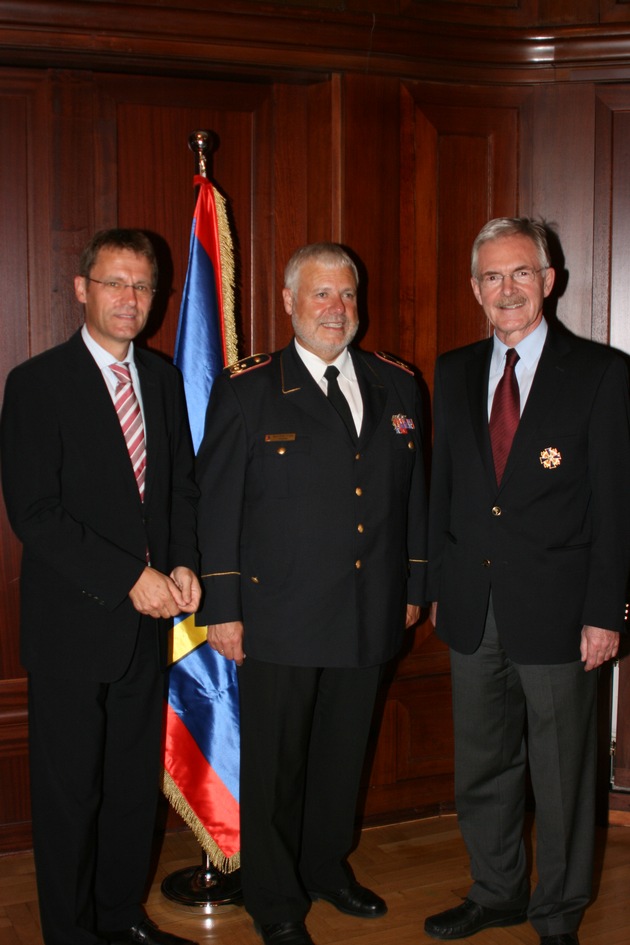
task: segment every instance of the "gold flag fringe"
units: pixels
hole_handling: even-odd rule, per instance
[[[227,364],[231,364],[238,359],[237,336],[235,321],[235,263],[232,237],[228,217],[225,199],[213,184],[213,190],[217,215],[217,226],[219,235],[220,263],[223,301],[223,314]]]
[[[184,821],[190,829],[215,868],[223,873],[232,873],[240,868],[240,852],[228,858],[209,834],[188,803],[167,771],[163,770],[162,790],[165,796],[175,811]]]

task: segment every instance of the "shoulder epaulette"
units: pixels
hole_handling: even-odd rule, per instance
[[[259,353],[240,360],[228,365],[225,369],[231,378],[236,377],[248,372],[271,362],[271,355],[264,353]]]
[[[375,351],[374,353],[376,357],[385,362],[401,369],[413,376],[413,370],[406,364],[402,361],[396,358],[387,352],[381,351]]]

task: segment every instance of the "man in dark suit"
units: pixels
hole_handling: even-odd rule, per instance
[[[180,611],[193,612],[200,601],[195,530],[197,493],[182,385],[177,371],[156,355],[134,348],[133,340],[147,323],[158,270],[150,241],[137,230],[111,230],[99,232],[85,248],[74,294],[85,309],[85,325],[72,339],[14,368],[7,381],[1,427],[3,489],[10,521],[23,546],[21,581],[21,655],[28,674],[33,837],[43,938],[46,945],[99,945],[104,942],[179,945],[186,941],[162,931],[146,918],[140,905],[147,880],[159,783],[163,682],[161,654],[169,619]]]
[[[292,321],[296,339],[281,352],[251,357],[228,368],[214,383],[197,469],[201,490],[199,529],[205,601],[196,622],[208,626],[209,645],[240,666],[241,734],[242,883],[245,903],[266,945],[305,945],[312,941],[303,923],[311,900],[324,899],[347,914],[369,918],[385,914],[384,900],[356,882],[345,861],[352,844],[357,795],[381,668],[399,651],[405,627],[417,621],[424,593],[425,523],[420,394],[412,372],[390,359],[349,349],[358,326],[356,266],[338,244],[312,244],[295,253],[285,271],[284,306]]]
[[[543,303],[554,283],[544,227],[526,218],[490,220],[477,237],[472,254],[472,289],[494,329],[494,338],[448,353],[438,360],[435,381],[435,439],[430,511],[428,596],[435,602],[436,632],[451,648],[455,742],[456,805],[461,829],[470,855],[473,884],[463,904],[426,919],[425,932],[439,939],[465,938],[486,927],[514,925],[529,919],[545,945],[576,945],[578,924],[590,897],[594,838],[596,668],[616,655],[624,620],[624,597],[630,559],[630,438],[627,371],[623,360],[610,350],[551,327],[543,316]],[[536,803],[537,887],[530,896],[523,837],[526,749]]]

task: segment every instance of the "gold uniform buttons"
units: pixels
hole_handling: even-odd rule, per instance
[[[362,533],[364,532],[364,528],[363,524],[359,523],[357,527],[357,531],[360,533]]]
[[[356,495],[360,497],[363,493],[363,491],[361,487],[356,487],[355,492]]]
[[[483,567],[485,568],[489,568],[491,565],[491,561],[488,559],[483,559],[482,564]]]
[[[355,563],[355,568],[358,570],[360,570],[362,566],[362,563],[360,559],[357,559]]]
[[[415,449],[415,444],[413,440],[409,440],[407,443],[407,446],[409,450],[414,451]]]
[[[498,517],[502,515],[502,509],[498,506],[494,506],[492,509],[492,515],[496,517]]]
[[[256,576],[252,576],[250,579],[252,583],[257,584],[261,583],[260,582],[258,577]]]
[[[277,453],[282,456],[283,455],[286,453],[286,448],[283,446],[277,448]]]

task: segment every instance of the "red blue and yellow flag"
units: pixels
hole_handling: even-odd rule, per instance
[[[194,616],[176,618],[172,633],[164,754],[163,792],[190,828],[216,868],[229,873],[240,867],[239,796],[239,728],[238,689],[235,664],[217,655],[207,644],[205,628],[195,627]],[[207,178],[197,175],[193,181],[199,188],[191,235],[188,267],[181,305],[174,358],[183,375],[189,418],[195,453],[201,443],[206,410],[213,380],[225,365],[237,359],[234,313],[234,258],[224,199]]]

